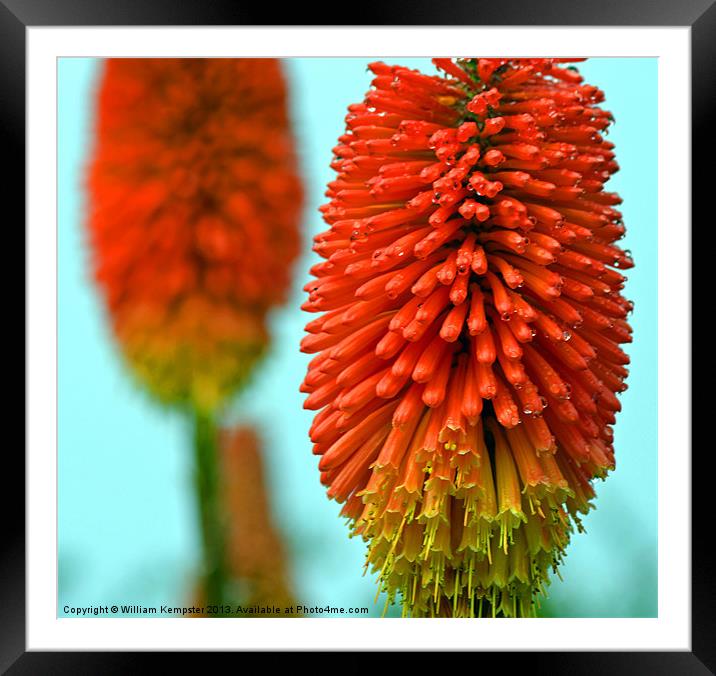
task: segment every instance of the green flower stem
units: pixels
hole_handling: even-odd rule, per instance
[[[205,599],[208,604],[220,604],[226,600],[225,595],[227,574],[225,558],[225,522],[219,494],[219,466],[217,430],[214,414],[210,412],[195,410],[194,419],[195,478],[203,545],[203,570]]]

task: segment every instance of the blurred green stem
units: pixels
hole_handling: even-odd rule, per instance
[[[206,603],[211,604],[220,604],[225,601],[224,597],[226,578],[225,547],[225,527],[219,493],[219,467],[217,429],[214,414],[210,412],[195,410],[194,418],[195,478],[203,545],[204,591]]]

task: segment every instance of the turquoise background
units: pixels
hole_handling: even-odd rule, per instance
[[[83,224],[83,174],[91,138],[94,90],[100,61],[65,57],[58,62],[59,313],[58,456],[58,615],[65,604],[80,606],[112,604],[179,605],[192,601],[190,591],[199,561],[199,536],[194,511],[188,431],[182,418],[157,406],[128,378],[111,337],[98,295],[91,284]],[[616,121],[610,132],[621,168],[608,185],[624,197],[623,210],[628,233],[622,244],[633,252],[637,267],[630,271],[625,295],[635,300],[631,373],[615,432],[618,468],[605,483],[598,483],[597,509],[585,518],[586,535],[574,535],[560,579],[553,580],[543,616],[644,617],[657,615],[657,59],[592,59],[578,66],[588,82],[603,88]],[[286,59],[296,134],[307,191],[303,255],[296,265],[293,292],[287,304],[271,315],[273,346],[247,391],[231,405],[230,419],[254,421],[263,434],[273,512],[289,546],[296,599],[307,605],[369,606],[373,616],[381,615],[382,603],[374,604],[375,581],[362,575],[364,543],[349,538],[337,504],[326,499],[307,436],[312,414],[302,409],[303,396],[298,391],[309,358],[297,350],[308,316],[300,311],[307,271],[316,258],[310,251],[311,237],[325,227],[316,208],[324,202],[325,184],[332,179],[331,150],[343,129],[346,106],[361,100],[369,85],[368,59]],[[387,60],[433,71],[428,59]]]

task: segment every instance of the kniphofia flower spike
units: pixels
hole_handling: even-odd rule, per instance
[[[216,416],[222,404],[245,384],[268,342],[266,320],[269,309],[283,299],[289,284],[291,265],[299,249],[298,221],[303,198],[288,115],[287,93],[280,62],[275,59],[108,59],[99,84],[94,155],[88,173],[88,225],[96,280],[103,291],[116,337],[133,373],[159,401],[180,407],[193,416],[196,480],[204,556],[204,595],[210,604],[226,601],[224,584],[227,573],[217,450]]]
[[[624,234],[618,196],[603,189],[617,167],[612,144],[603,138],[612,116],[598,106],[604,95],[560,59],[435,59],[444,77],[379,63],[372,64],[373,84],[362,103],[350,106],[332,165],[338,176],[328,186],[329,203],[321,208],[329,229],[316,237],[314,249],[324,260],[313,267],[305,310],[321,314],[307,325],[302,351],[315,354],[302,387],[306,408],[318,411],[310,433],[328,495],[340,502],[354,532],[368,541],[367,565],[377,572],[391,602],[399,595],[408,616],[534,615],[551,569],[557,570],[572,532],[595,496],[591,481],[614,468],[613,428],[629,360],[619,345],[631,340],[627,316],[632,306],[620,293],[626,278],[617,270],[633,266],[631,258],[614,243]]]
[[[116,335],[135,374],[160,401],[212,410],[243,385],[268,341],[264,319],[270,307],[282,301],[289,284],[291,265],[299,249],[298,221],[303,200],[287,109],[286,87],[278,59],[107,59],[99,86],[95,150],[89,173],[89,228],[97,281],[104,292]]]

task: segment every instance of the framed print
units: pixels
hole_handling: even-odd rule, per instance
[[[2,2],[6,157],[25,171],[27,357],[26,526],[7,541],[3,669],[126,670],[149,651],[476,651],[549,664],[552,671],[624,670],[691,674],[713,672],[713,588],[703,540],[705,460],[691,453],[691,213],[703,198],[709,170],[695,168],[709,138],[715,10],[708,2],[605,9],[551,1],[537,14],[526,2],[476,9],[460,2],[449,20],[422,4],[403,15],[385,6],[364,25],[270,25],[260,13],[216,4],[42,3]],[[20,170],[8,178],[9,195],[20,205]]]

